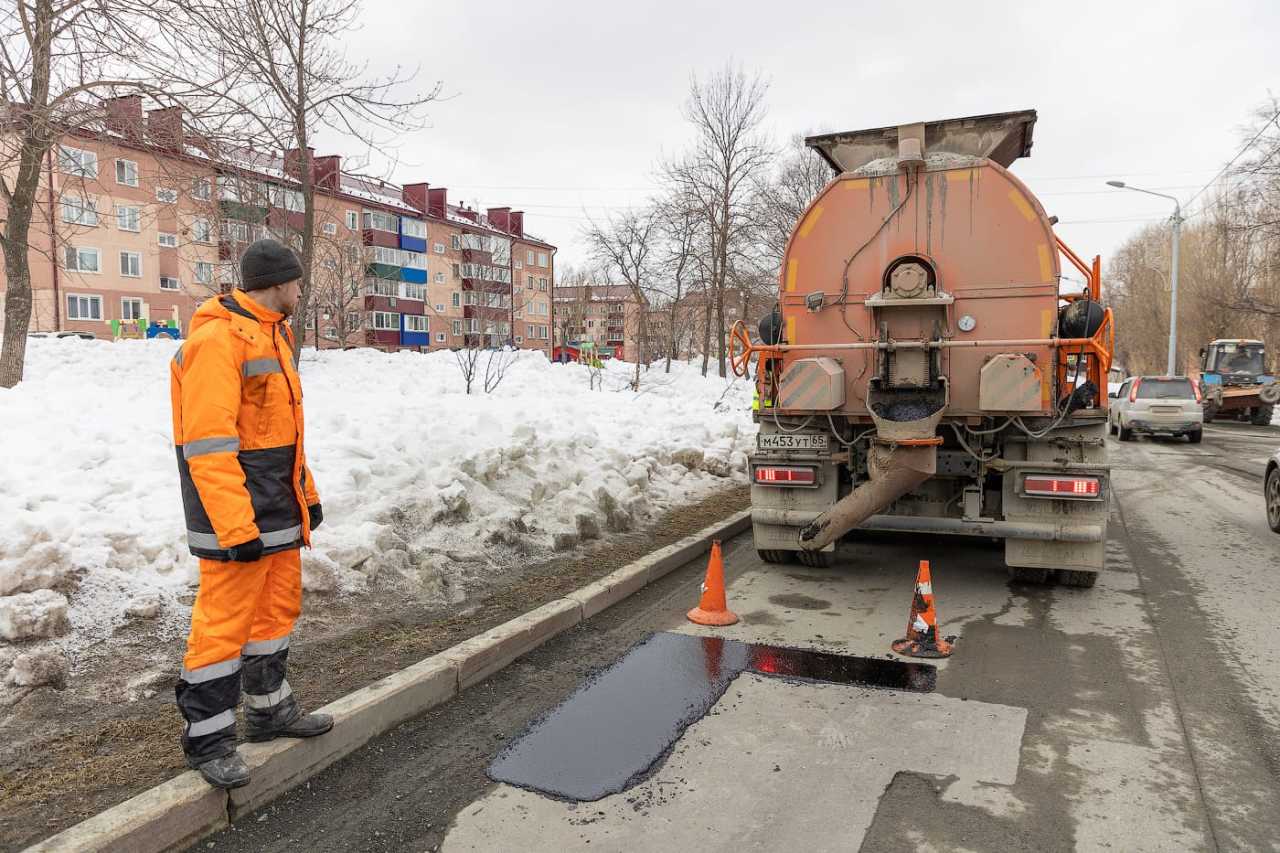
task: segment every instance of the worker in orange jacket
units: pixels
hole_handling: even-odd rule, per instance
[[[303,713],[285,677],[290,635],[302,604],[300,546],[310,545],[310,534],[324,519],[318,492],[305,460],[302,391],[293,360],[293,342],[286,320],[299,301],[302,270],[295,253],[275,240],[262,239],[249,246],[241,259],[242,289],[206,301],[195,313],[188,336],[170,365],[173,427],[189,549],[199,559],[200,583],[176,698],[186,723],[182,744],[188,762],[213,786],[230,788],[248,784],[250,771],[236,749],[236,707],[245,692],[247,738],[252,741],[321,735],[333,726],[330,715]]]

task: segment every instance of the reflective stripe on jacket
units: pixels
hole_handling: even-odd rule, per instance
[[[282,315],[263,308],[242,290],[206,301],[193,316],[190,334],[170,364],[174,439],[190,550],[196,556],[217,560],[229,560],[228,548],[262,537],[265,555],[309,544],[309,507],[320,501],[303,452],[304,427],[301,384],[293,364],[291,335]]]

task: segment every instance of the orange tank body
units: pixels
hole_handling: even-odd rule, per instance
[[[896,162],[840,175],[822,192],[799,221],[787,248],[780,281],[780,303],[785,341],[796,345],[872,341],[880,335],[865,300],[883,289],[885,271],[893,260],[911,255],[926,260],[936,273],[938,290],[953,296],[943,335],[957,341],[968,339],[1047,339],[1054,331],[1058,305],[1059,256],[1053,231],[1041,204],[1019,179],[993,160],[954,156],[929,157],[924,168],[911,174],[898,169]],[[942,351],[941,366],[950,386],[949,416],[979,415],[978,380],[983,363],[997,349],[953,348]],[[844,414],[866,415],[867,385],[876,368],[874,350],[847,350],[787,350],[781,369],[796,359],[828,356],[844,364],[846,381]],[[930,338],[934,314],[908,311],[888,313],[888,337],[896,341]],[[1054,353],[1046,346],[1027,346],[1018,351],[1035,354],[1036,365],[1053,365]],[[1050,374],[1045,370],[1041,412],[1052,409]],[[821,291],[825,307],[816,311],[806,309],[806,297]],[[958,327],[963,316],[975,321],[967,332]]]

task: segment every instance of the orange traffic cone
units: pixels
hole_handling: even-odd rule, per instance
[[[921,658],[943,658],[951,655],[953,646],[939,635],[933,596],[929,561],[920,561],[906,637],[892,643],[893,651],[902,655]]]
[[[735,624],[739,617],[727,608],[724,575],[721,553],[721,543],[713,540],[706,576],[701,588],[701,598],[698,606],[687,613],[688,619],[697,624],[709,626],[725,626]]]

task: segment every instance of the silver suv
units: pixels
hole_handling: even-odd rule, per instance
[[[1120,441],[1131,441],[1135,433],[1151,435],[1186,436],[1191,443],[1200,443],[1202,436],[1203,410],[1198,389],[1189,378],[1182,376],[1146,376],[1128,378],[1118,390],[1108,395],[1111,399],[1108,416],[1110,432],[1118,435]]]

